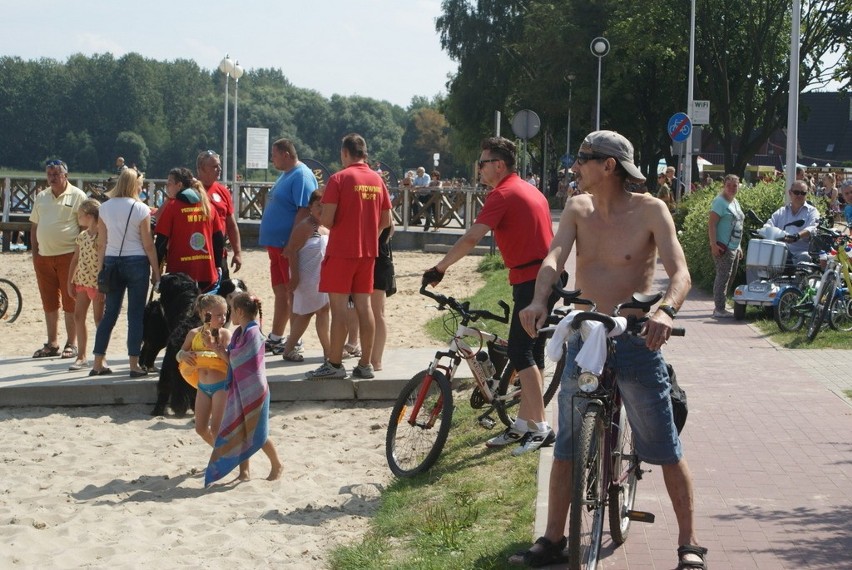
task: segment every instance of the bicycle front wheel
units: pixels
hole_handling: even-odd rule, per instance
[[[20,291],[14,283],[6,279],[0,277],[0,321],[7,323],[12,323],[17,319],[21,312],[22,308],[22,296]]]
[[[852,301],[848,294],[836,294],[831,303],[828,317],[830,327],[835,330],[839,331],[848,332],[852,331]]]
[[[774,309],[774,318],[780,330],[784,332],[794,332],[799,330],[804,324],[804,316],[798,309],[799,301],[803,293],[796,288],[792,287],[785,290],[779,298],[778,302]]]
[[[609,491],[609,523],[613,542],[618,545],[622,544],[626,541],[629,531],[631,521],[627,514],[633,509],[636,495],[639,463],[634,446],[632,430],[627,420],[625,407],[621,405],[618,423],[613,426],[617,428],[612,456],[612,477],[615,482],[623,478],[620,484],[612,485]]]
[[[601,546],[604,520],[604,464],[602,455],[605,448],[605,432],[602,407],[593,404],[589,406],[583,416],[581,432],[574,457],[572,497],[569,518],[569,569],[574,570],[595,570]]]
[[[829,311],[831,302],[835,293],[836,278],[834,273],[827,273],[822,280],[817,293],[807,332],[807,341],[813,341],[819,332],[824,321],[825,321]]]
[[[397,477],[411,477],[429,469],[438,459],[448,436],[451,425],[453,407],[451,384],[443,374],[437,371],[430,375],[425,369],[415,375],[407,384],[399,396],[392,410],[386,436],[386,457],[391,470]]]

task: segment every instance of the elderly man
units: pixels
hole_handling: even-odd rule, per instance
[[[646,194],[628,193],[626,183],[646,180],[634,163],[632,143],[614,131],[595,131],[585,137],[572,169],[582,190],[587,193],[569,200],[561,216],[558,229],[536,279],[534,301],[520,313],[523,326],[531,336],[546,323],[549,292],[576,243],[576,287],[604,313],[611,313],[617,304],[630,299],[633,292],[654,290],[654,270],[658,255],[670,280],[661,303],[647,322],[645,339],[623,335],[616,338],[614,366],[639,457],[645,462],[662,466],[664,481],[674,509],[678,528],[678,568],[705,568],[706,549],[696,545],[692,480],[675,425],[669,397],[671,382],[660,350],[672,331],[673,321],[692,283],[670,212],[661,201]],[[579,437],[580,414],[573,412],[572,395],[577,392],[579,371],[574,362],[581,344],[578,334],[568,341],[567,361],[559,397],[559,426],[550,478],[546,533],[529,550],[518,553],[509,561],[538,567],[560,561],[565,544],[565,524],[572,498],[571,480],[575,439]]]
[[[418,199],[421,204],[421,211],[423,218],[424,231],[428,231],[434,215],[434,206],[425,207],[431,198],[431,193],[428,189],[432,182],[432,177],[426,173],[425,168],[421,166],[417,168],[416,175],[413,180],[413,186],[417,191],[418,195]]]
[[[233,253],[231,265],[237,273],[242,266],[241,253],[241,240],[238,226],[236,222],[231,191],[218,181],[221,171],[221,164],[219,155],[210,149],[198,155],[196,163],[197,177],[202,183],[209,196],[211,204],[217,211],[221,232],[228,237]],[[229,269],[227,259],[227,249],[225,249],[221,260],[217,264],[222,271],[221,279],[226,279],[229,275]]]
[[[423,285],[434,285],[440,282],[449,267],[466,255],[492,229],[505,263],[510,270],[508,277],[512,286],[514,306],[508,338],[508,355],[512,365],[518,372],[522,388],[522,396],[516,421],[502,433],[488,440],[485,445],[491,448],[516,445],[512,455],[520,455],[552,444],[556,436],[546,421],[542,393],[542,375],[545,339],[526,334],[519,319],[519,313],[533,298],[536,276],[553,237],[552,223],[546,198],[533,186],[521,179],[516,170],[516,148],[512,142],[502,137],[493,137],[482,140],[479,170],[481,182],[491,188],[480,213],[472,226],[434,267],[425,272],[422,279]],[[555,295],[549,299],[548,308],[552,308],[556,300]]]
[[[791,256],[791,262],[805,261],[809,259],[808,249],[811,235],[815,232],[819,215],[818,209],[805,201],[809,191],[805,181],[795,180],[789,190],[790,202],[776,210],[764,225],[765,228],[772,227],[778,228],[788,233],[785,240]],[[799,220],[804,221],[801,227],[792,224]]]
[[[290,278],[288,257],[283,253],[294,226],[308,215],[308,204],[311,194],[318,186],[317,180],[311,169],[299,161],[295,145],[289,139],[279,139],[272,144],[271,162],[281,174],[269,192],[260,225],[259,245],[266,247],[270,263],[271,282],[275,300],[271,331],[266,343],[267,349],[277,353],[279,348],[283,348],[283,333],[290,316],[292,301],[292,293],[288,288]]]
[[[73,358],[77,356],[75,321],[74,322],[75,299],[68,294],[69,268],[75,249],[75,241],[80,231],[77,214],[80,205],[87,197],[83,191],[69,183],[67,177],[68,169],[66,164],[60,160],[51,160],[46,163],[46,174],[49,188],[37,193],[30,217],[33,261],[37,281],[44,311],[47,330],[47,343],[33,354],[33,359],[60,355],[58,339],[58,327],[60,303],[64,313],[67,341],[61,353],[61,358]]]

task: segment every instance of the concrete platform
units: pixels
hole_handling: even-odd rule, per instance
[[[115,374],[88,378],[88,370],[71,372],[67,367],[74,361],[57,358],[34,359],[27,357],[0,357],[0,406],[61,406],[139,404],[153,404],[156,399],[157,374],[139,379],[129,379],[129,369],[126,363],[110,365]],[[375,379],[363,380],[350,377],[342,380],[306,380],[305,373],[318,367],[322,361],[321,352],[306,350],[304,363],[285,362],[280,356],[266,355],[267,373],[273,401],[318,400],[395,400],[405,383],[415,374],[429,365],[438,346],[427,348],[386,350],[383,371],[376,372]],[[459,371],[458,379],[470,378],[470,371],[463,365]],[[356,360],[349,359],[343,362],[350,374]]]

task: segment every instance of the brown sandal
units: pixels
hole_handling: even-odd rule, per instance
[[[60,355],[60,350],[59,346],[53,346],[48,343],[44,343],[43,347],[35,352],[31,358],[37,358],[54,357]]]
[[[70,344],[66,344],[62,351],[60,358],[64,359],[75,358],[78,356],[78,351],[77,347]]]

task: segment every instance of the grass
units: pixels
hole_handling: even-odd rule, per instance
[[[438,463],[428,472],[412,478],[394,480],[383,493],[379,512],[370,520],[369,531],[360,542],[335,549],[330,556],[330,567],[339,570],[395,569],[442,570],[448,568],[505,568],[507,559],[513,552],[529,547],[534,515],[538,453],[515,457],[503,450],[490,451],[482,443],[493,434],[478,427],[475,419],[478,414],[466,404],[468,391],[456,393],[459,404],[455,408],[450,435]]]
[[[852,335],[848,332],[836,331],[825,325],[812,342],[808,342],[806,336],[808,323],[806,319],[801,329],[796,332],[782,332],[773,318],[764,318],[761,312],[761,318],[754,320],[753,323],[760,331],[769,336],[771,340],[780,346],[790,349],[848,349]]]
[[[370,519],[368,532],[359,542],[335,549],[330,556],[330,567],[339,570],[393,569],[442,570],[448,568],[498,569],[508,567],[506,560],[513,552],[529,547],[534,515],[538,453],[533,453],[514,458],[504,450],[486,450],[484,441],[496,433],[483,430],[475,421],[479,413],[468,405],[470,389],[454,393],[455,408],[449,438],[436,465],[428,472],[412,478],[394,480],[382,494],[381,504],[376,515]],[[499,314],[497,299],[511,301],[511,290],[507,278],[507,271],[499,258],[484,258],[478,270],[486,272],[486,285],[469,299],[474,307],[488,308]],[[431,320],[427,328],[433,337],[441,341],[448,340],[443,328],[443,317]],[[491,321],[489,330],[505,335],[507,326]]]

